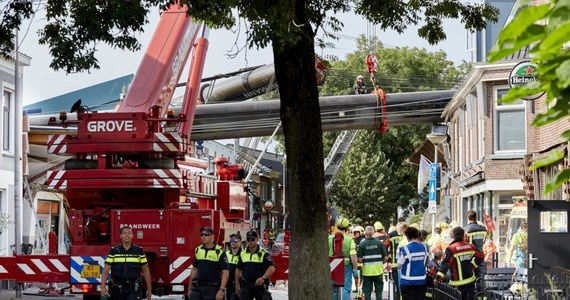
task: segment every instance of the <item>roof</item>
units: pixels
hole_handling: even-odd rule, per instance
[[[408,157],[407,161],[412,164],[419,166],[420,160],[422,155],[430,161],[433,162],[435,159],[435,148],[433,143],[426,138],[421,146],[417,147],[412,154]],[[438,147],[438,162],[445,166],[446,164],[444,157],[444,153],[442,147]]]
[[[79,99],[81,99],[81,103],[94,111],[110,110],[114,109],[121,96],[125,94],[134,76],[131,74],[81,89],[24,106],[24,111],[28,114],[49,114],[58,113],[62,111],[69,111],[73,104]]]
[[[263,166],[269,168],[273,171],[280,172],[279,181],[282,182],[283,176],[284,166],[282,162],[284,158],[284,155],[270,152],[265,152],[261,159],[259,163]],[[253,149],[241,146],[241,148],[245,151],[252,156],[256,158],[261,154],[261,150]]]

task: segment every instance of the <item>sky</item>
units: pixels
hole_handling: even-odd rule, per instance
[[[24,105],[30,104],[79,89],[117,78],[125,75],[135,73],[159,19],[158,10],[151,13],[150,23],[145,26],[145,33],[138,37],[143,49],[134,53],[111,48],[102,44],[96,54],[101,68],[87,73],[67,74],[61,71],[54,71],[48,67],[51,60],[48,47],[44,45],[39,45],[37,30],[47,22],[41,13],[36,15],[34,19],[25,23],[20,32],[20,52],[31,57],[31,66],[24,68],[23,91],[23,101]],[[436,45],[432,46],[426,41],[417,36],[417,27],[411,27],[401,35],[394,31],[388,31],[372,30],[370,26],[362,17],[351,14],[336,15],[344,24],[344,29],[339,33],[345,36],[355,38],[362,34],[367,36],[369,32],[375,33],[386,47],[414,47],[425,48],[430,51],[444,50],[447,54],[448,58],[457,65],[463,60],[469,60],[470,56],[466,51],[465,40],[466,32],[462,24],[456,20],[444,20],[445,31],[448,39]],[[232,51],[236,38],[236,34],[229,30],[210,30],[209,39],[209,45],[203,77],[235,71],[241,68],[273,63],[271,48],[247,50],[247,57],[244,52],[232,59],[225,56]],[[335,43],[335,49],[316,50],[318,55],[334,55],[343,60],[347,54],[356,51],[356,40],[348,38],[344,38],[337,41],[329,41]],[[243,46],[245,38],[243,34],[237,45]],[[181,76],[182,82],[187,76],[187,70]],[[365,65],[361,70],[365,72]]]

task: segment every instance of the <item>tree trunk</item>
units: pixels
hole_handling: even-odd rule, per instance
[[[280,113],[284,134],[287,157],[287,187],[291,225],[291,243],[289,261],[289,299],[331,299],[332,287],[328,257],[328,247],[326,225],[326,203],[324,191],[324,183],[322,131],[315,70],[314,33],[304,13],[304,1],[295,1],[295,23],[289,26],[303,25],[297,43],[284,45],[273,39],[275,70],[280,93],[281,103]]]

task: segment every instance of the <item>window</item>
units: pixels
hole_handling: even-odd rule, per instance
[[[10,151],[11,143],[11,132],[13,128],[11,126],[12,122],[11,117],[11,112],[13,97],[13,92],[6,90],[4,90],[3,95],[3,113],[2,117],[3,133],[2,142],[3,140],[3,151]]]
[[[509,90],[508,87],[496,87],[495,90],[495,120],[494,124],[495,142],[495,146],[494,148],[496,152],[503,152],[524,151],[526,148],[525,137],[526,133],[525,110],[523,99],[511,104],[499,103],[498,100],[504,97]]]

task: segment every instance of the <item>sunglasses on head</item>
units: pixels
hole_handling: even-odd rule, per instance
[[[200,236],[202,237],[206,236],[210,236],[212,234],[206,233],[201,233]]]
[[[239,240],[233,239],[229,241],[233,243],[234,242],[239,242]]]
[[[246,241],[255,241],[256,239],[257,238],[250,237],[246,239],[248,240]]]

